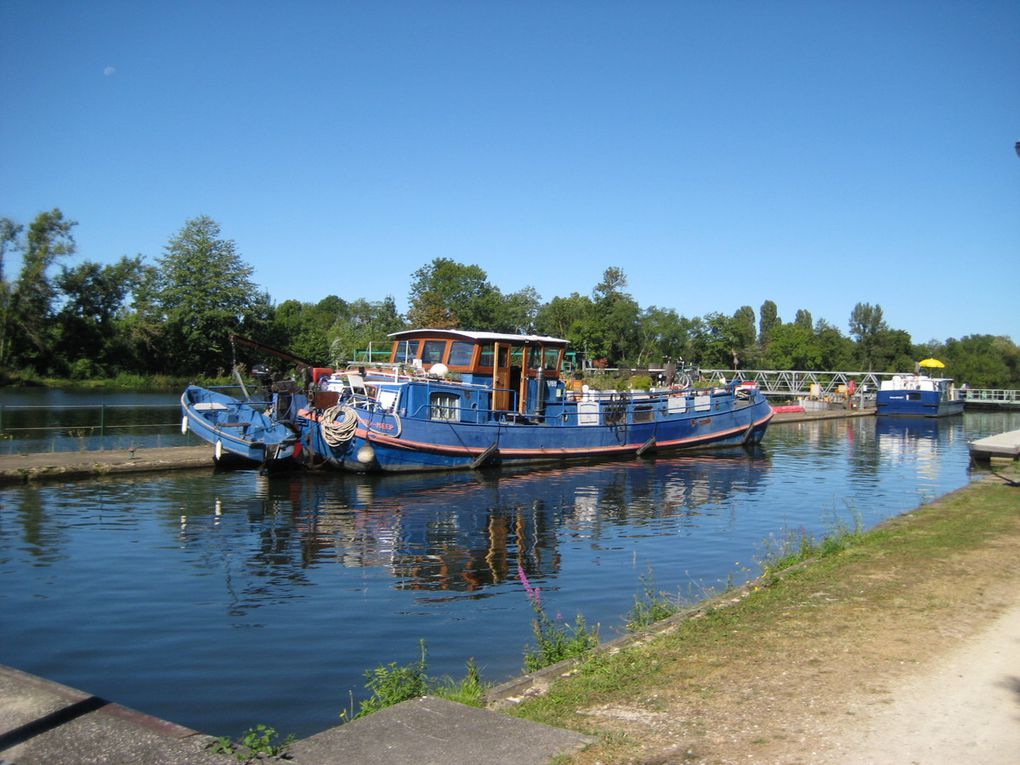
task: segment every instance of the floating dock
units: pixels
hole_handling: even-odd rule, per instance
[[[979,462],[989,462],[993,457],[1017,460],[1020,456],[1020,430],[1015,430],[969,442],[970,455],[973,460]]]

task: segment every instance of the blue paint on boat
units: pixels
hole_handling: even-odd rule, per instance
[[[331,394],[320,405],[315,394],[298,414],[303,456],[309,465],[326,465],[356,472],[403,472],[630,457],[651,452],[669,452],[758,444],[774,412],[756,385],[745,383],[683,389],[667,386],[649,391],[599,392],[561,379],[562,358],[567,341],[558,338],[453,330],[424,329],[393,333],[392,369],[334,375],[319,382],[322,395]]]
[[[182,432],[191,432],[214,447],[214,458],[218,462],[231,456],[269,469],[290,464],[299,451],[297,432],[287,424],[285,418],[276,418],[266,414],[265,409],[277,410],[259,402],[243,401],[220,391],[189,385],[181,396]]]
[[[883,381],[876,395],[877,414],[881,416],[892,416],[937,417],[956,415],[963,412],[964,400],[960,398],[951,378],[933,378],[923,374],[897,375],[890,380]]]

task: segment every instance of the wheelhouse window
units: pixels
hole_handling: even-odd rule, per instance
[[[555,347],[547,347],[544,351],[544,369],[547,371],[557,371],[559,368],[560,349]]]
[[[494,352],[494,348],[493,344],[488,344],[481,347],[478,365],[481,367],[493,367]]]
[[[528,365],[529,369],[537,370],[541,367],[542,361],[542,350],[541,346],[534,345],[529,348],[529,360]]]
[[[449,366],[469,367],[471,365],[474,348],[474,344],[469,342],[459,341],[454,341],[451,346],[448,363]]]
[[[424,364],[432,364],[441,362],[446,348],[446,340],[426,340],[421,353],[421,357]]]
[[[418,358],[418,354],[419,340],[414,340],[408,341],[399,341],[396,345],[391,363],[401,363],[410,364],[414,358]]]
[[[433,392],[430,397],[430,418],[434,420],[457,421],[460,419],[460,400],[459,396],[453,393],[445,392]]]

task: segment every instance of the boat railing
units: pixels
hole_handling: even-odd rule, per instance
[[[551,423],[558,425],[579,425],[583,419],[586,425],[608,425],[636,421],[632,410],[638,410],[640,416],[648,416],[648,421],[675,414],[675,409],[664,415],[655,408],[665,406],[670,399],[685,398],[683,411],[700,412],[710,410],[712,397],[735,395],[736,385],[703,388],[667,389],[654,389],[647,391],[592,390],[583,392],[568,391],[561,401],[549,402],[546,415],[542,419],[533,414],[520,414],[516,407],[517,392],[509,389],[496,389],[510,394],[512,406],[506,409],[467,409],[457,406],[457,418],[449,418],[451,422],[522,424]],[[414,419],[448,419],[432,417],[438,405],[430,401],[423,402],[413,410],[399,414]],[[369,406],[384,414],[393,414],[392,410],[379,406],[377,401],[371,400]],[[583,404],[597,404],[599,409],[583,412]],[[438,408],[447,412],[453,412],[449,404],[442,404]]]

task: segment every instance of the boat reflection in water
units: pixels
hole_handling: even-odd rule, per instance
[[[941,469],[939,453],[940,449],[954,442],[961,431],[955,422],[941,418],[925,417],[917,417],[875,418],[875,429],[878,449],[883,459],[894,465],[914,466],[923,475],[935,478]]]
[[[273,538],[275,567],[288,557],[290,566],[303,569],[334,565],[350,568],[380,567],[390,571],[396,589],[483,594],[484,588],[516,578],[519,564],[531,579],[546,579],[559,572],[562,540],[583,538],[593,542],[624,527],[646,524],[693,526],[704,505],[731,498],[735,492],[754,492],[769,465],[759,450],[736,450],[733,454],[603,463],[560,468],[486,472],[375,476],[369,475],[305,474],[259,481],[255,506],[250,507],[249,516],[261,515],[265,532]]]

